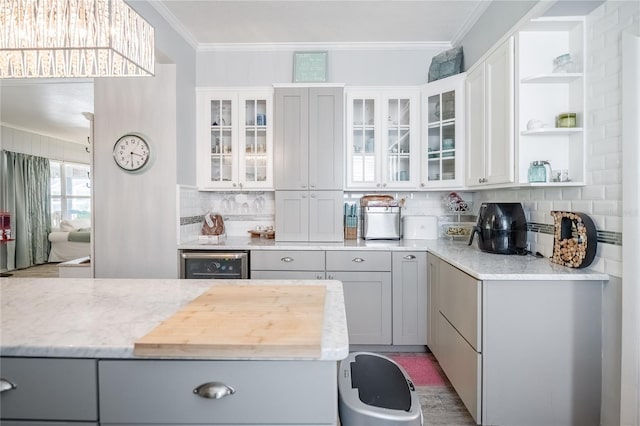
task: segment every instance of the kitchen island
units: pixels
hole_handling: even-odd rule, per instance
[[[234,424],[297,424],[330,425],[337,423],[337,362],[348,355],[348,341],[342,287],[340,281],[198,280],[82,279],[3,279],[0,283],[1,308],[0,325],[0,374],[8,390],[1,392],[3,424],[11,420],[47,420],[84,422],[88,424],[181,423]],[[134,354],[134,343],[213,286],[240,285],[257,286],[271,285],[286,286],[322,285],[326,287],[320,352],[317,357],[299,356],[295,353],[276,357],[247,356],[235,359],[199,356],[195,357],[141,357]]]

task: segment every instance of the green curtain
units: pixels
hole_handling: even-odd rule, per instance
[[[8,270],[19,269],[47,262],[49,250],[48,234],[50,233],[50,200],[51,196],[50,181],[50,167],[48,159],[41,157],[2,150],[0,158],[0,209],[12,213],[12,231],[16,242],[6,244],[7,257],[6,266]]]

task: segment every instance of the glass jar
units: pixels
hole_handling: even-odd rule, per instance
[[[576,113],[562,113],[557,116],[556,121],[556,127],[561,128],[572,128],[576,127]]]

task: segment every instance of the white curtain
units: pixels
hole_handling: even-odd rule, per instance
[[[49,250],[48,235],[50,231],[50,175],[49,160],[45,158],[2,150],[0,157],[0,210],[7,211],[12,214],[12,234],[16,241],[6,244],[6,270],[20,269],[47,262]]]

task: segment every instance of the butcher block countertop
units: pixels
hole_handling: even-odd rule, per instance
[[[340,281],[264,280],[219,280],[125,279],[8,278],[0,280],[0,356],[95,358],[268,359],[294,360],[298,359],[339,360],[348,356],[348,338],[342,286]],[[207,340],[205,346],[194,336],[211,331],[206,318],[220,325],[222,320],[228,331],[224,334],[220,328],[219,338]],[[245,322],[232,333],[234,318],[227,306],[235,302],[238,321]],[[304,331],[299,337],[289,331],[277,334],[276,327],[294,327]],[[294,322],[301,308],[310,314],[302,323]],[[184,334],[172,328],[172,321],[178,321],[174,326],[186,327]],[[163,343],[156,340],[159,335],[170,338]],[[175,335],[183,335],[183,341],[175,341]],[[273,309],[264,310],[265,305],[273,303]],[[266,343],[260,348],[260,340]],[[234,285],[238,290],[234,295]]]

